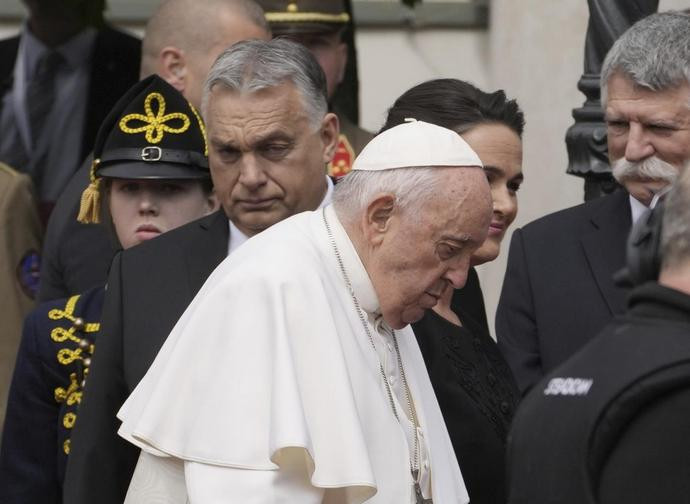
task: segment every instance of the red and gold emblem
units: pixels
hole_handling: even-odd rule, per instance
[[[331,162],[328,166],[328,175],[336,179],[338,179],[350,172],[355,156],[354,151],[349,141],[345,135],[341,133],[339,139],[335,154]]]

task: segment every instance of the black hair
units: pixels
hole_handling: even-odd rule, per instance
[[[411,88],[400,96],[389,110],[386,122],[379,133],[402,123],[408,118],[412,118],[445,127],[461,134],[478,125],[490,123],[506,125],[521,138],[525,124],[524,115],[515,100],[508,100],[503,90],[487,93],[462,80],[445,78],[427,81]]]

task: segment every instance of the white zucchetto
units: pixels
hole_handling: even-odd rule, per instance
[[[442,167],[454,166],[461,167],[483,167],[481,160],[472,148],[455,132],[449,129],[422,121],[411,120],[380,133],[369,142],[354,161],[352,170],[369,171],[377,171],[399,168],[437,166]]]

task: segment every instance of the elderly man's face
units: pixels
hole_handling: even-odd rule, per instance
[[[465,284],[472,254],[486,238],[492,213],[492,203],[486,175],[480,168],[440,168],[443,181],[435,197],[420,206],[413,205],[404,211],[395,206],[389,218],[374,224],[380,228],[369,235],[370,253],[366,262],[366,267],[378,296],[383,317],[390,326],[396,330],[422,318],[425,310],[433,307],[447,287],[460,288]]]
[[[332,159],[338,135],[338,121],[334,114],[327,114],[319,124],[315,126],[305,110],[301,95],[292,83],[286,83],[279,86],[254,92],[240,93],[217,85],[210,93],[206,116],[210,168],[216,192],[227,215],[242,232],[251,236],[291,215],[318,207],[326,192],[325,165]]]
[[[667,184],[671,178],[683,169],[690,157],[690,86],[687,82],[678,87],[661,91],[654,91],[636,86],[630,79],[619,73],[614,73],[608,82],[606,111],[609,155],[615,174],[633,196],[647,205],[654,193]]]

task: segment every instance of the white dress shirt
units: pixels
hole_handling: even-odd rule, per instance
[[[630,194],[629,199],[631,210],[632,224],[634,225],[643,213],[648,210],[648,207],[636,199]]]
[[[230,219],[229,222],[228,256],[249,239],[247,235],[241,231],[237,227]],[[322,208],[330,204],[334,186],[332,179],[326,175],[327,187],[327,191],[318,208]]]

